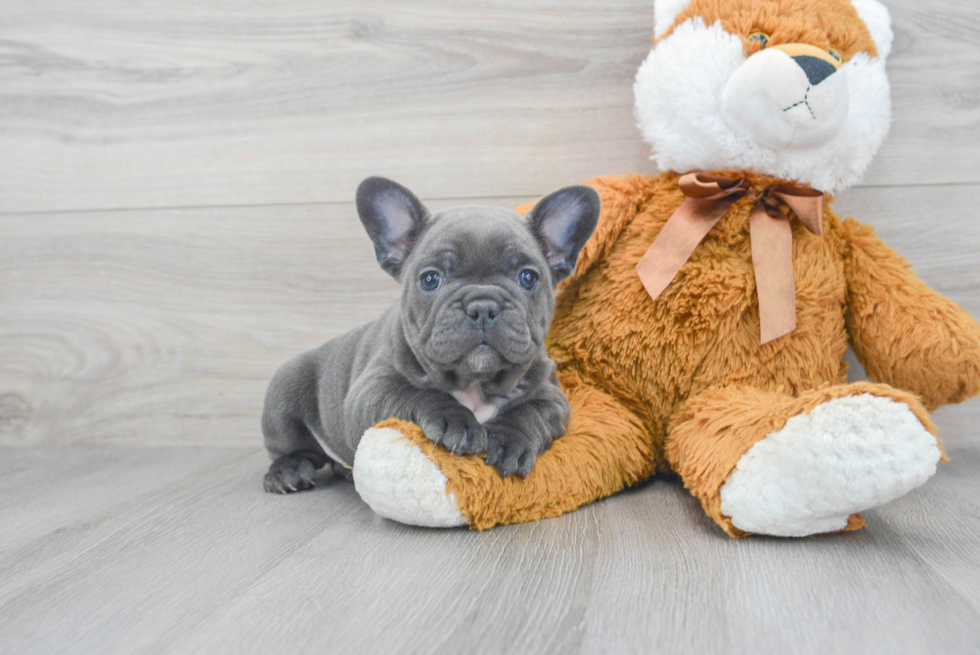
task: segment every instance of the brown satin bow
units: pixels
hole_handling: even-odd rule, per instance
[[[823,236],[823,192],[807,187],[780,185],[760,191],[749,216],[751,251],[758,295],[762,345],[792,332],[796,327],[795,292],[792,257],[792,232],[788,208],[814,235]],[[679,186],[687,198],[669,219],[636,267],[640,279],[651,298],[656,299],[667,287],[702,240],[726,213],[735,201],[753,191],[746,178],[728,178],[699,173],[688,173],[679,179]]]

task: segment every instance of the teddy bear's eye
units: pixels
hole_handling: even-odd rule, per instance
[[[750,41],[758,42],[761,48],[765,48],[769,41],[769,35],[761,31],[757,31],[749,34],[748,39]]]
[[[833,48],[832,48],[828,50],[828,52],[832,57],[838,61],[841,61],[841,56],[839,51]]]

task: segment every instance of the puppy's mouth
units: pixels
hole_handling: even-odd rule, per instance
[[[453,364],[439,372],[439,378],[446,388],[456,391],[467,387],[475,383],[480,383],[485,394],[499,396],[511,392],[527,370],[527,366],[519,366],[510,362],[491,346],[484,343],[473,348]]]
[[[478,345],[467,353],[462,359],[462,363],[464,367],[476,374],[482,375],[495,373],[509,364],[495,349],[485,342]]]
[[[428,360],[447,369],[463,369],[474,372],[485,373],[503,368],[524,365],[536,352],[535,341],[525,317],[510,309],[505,309],[490,328],[475,326],[462,312],[446,311],[421,345]]]

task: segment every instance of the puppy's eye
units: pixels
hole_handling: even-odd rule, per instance
[[[765,48],[768,43],[770,38],[768,34],[760,31],[756,31],[748,35],[748,40],[750,41],[759,43],[761,48]]]
[[[436,290],[441,286],[441,277],[439,273],[434,271],[427,271],[420,276],[420,285],[423,290],[429,292]]]
[[[841,61],[841,55],[839,51],[835,49],[832,48],[828,50],[828,52],[832,57],[838,61]]]
[[[518,276],[518,281],[521,286],[528,291],[532,291],[536,288],[538,280],[538,276],[536,272],[530,269],[523,269]]]

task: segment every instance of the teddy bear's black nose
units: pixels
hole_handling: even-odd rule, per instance
[[[832,74],[838,70],[833,65],[824,60],[817,57],[806,55],[798,55],[791,58],[804,70],[809,82],[813,86],[817,85]]]

